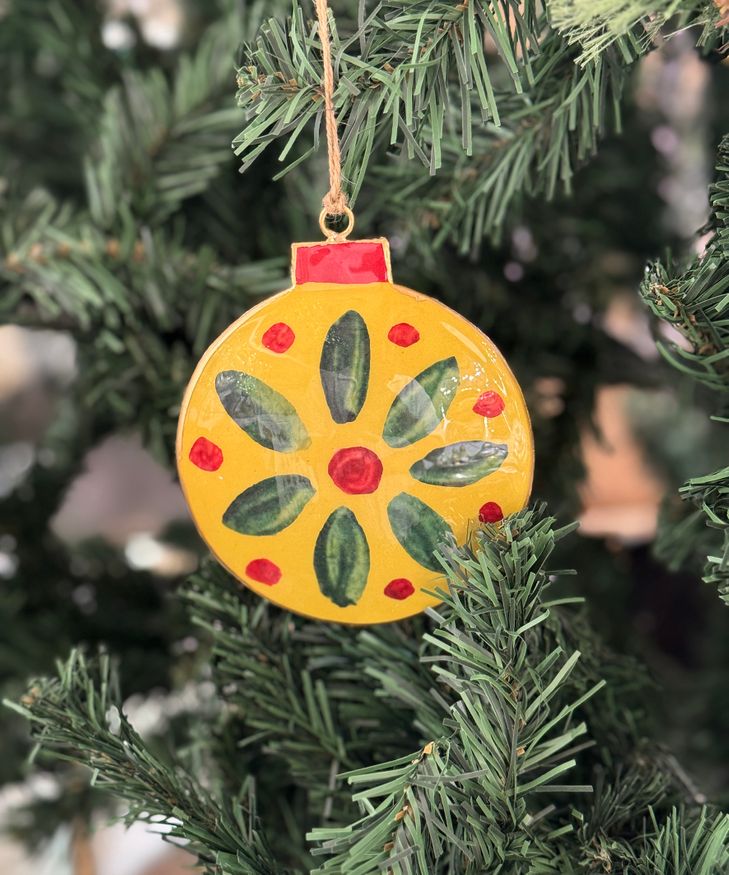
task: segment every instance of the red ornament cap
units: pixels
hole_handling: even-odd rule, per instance
[[[319,243],[315,244],[296,244],[292,247],[293,259],[292,275],[294,283],[298,285],[311,282],[345,284],[362,284],[391,281],[389,262],[389,250],[387,242],[384,238],[373,240]]]
[[[202,470],[211,472],[219,469],[223,462],[223,453],[219,446],[202,436],[196,439],[189,452],[189,458],[192,463]]]

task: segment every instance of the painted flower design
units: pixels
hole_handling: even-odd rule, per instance
[[[314,546],[313,565],[320,592],[340,608],[356,604],[367,586],[370,569],[370,546],[356,513],[356,505],[349,506],[345,497],[375,493],[385,472],[382,459],[368,446],[355,445],[337,448],[328,460],[327,475],[343,494],[342,505],[334,509],[321,526]],[[227,415],[253,440],[273,453],[294,454],[310,447],[313,442],[293,402],[258,378],[240,370],[225,370],[216,374],[215,391]],[[331,434],[336,435],[337,426],[357,420],[370,390],[371,344],[364,317],[349,309],[327,329],[319,362],[319,381],[332,421]],[[450,356],[434,362],[411,378],[389,403],[382,430],[382,441],[394,450],[409,447],[431,434],[444,420],[461,382],[457,359]],[[316,492],[316,485],[304,474],[282,474],[263,479],[241,492],[222,513],[223,525],[244,535],[273,535],[295,524]],[[509,453],[506,444],[481,440],[462,440],[431,449],[406,469],[408,478],[435,488],[456,488],[474,484],[500,468]],[[431,505],[405,490],[391,498],[386,509],[389,526],[403,550],[426,570],[440,570],[433,551],[453,533],[449,524]],[[205,438],[199,438],[190,452],[190,460],[210,472],[222,463],[222,453]],[[284,353],[295,340],[294,332],[283,322],[267,328],[261,343],[275,353]],[[273,585],[280,581],[280,570],[271,560],[259,558],[250,562],[245,573],[258,582]],[[484,392],[473,407],[474,414],[487,417],[500,415],[505,405],[498,392]],[[389,330],[388,341],[405,348],[419,341],[417,328],[400,322]],[[384,587],[384,595],[397,600],[407,599],[416,589],[407,578],[394,578]],[[489,501],[480,510],[482,520],[492,522],[500,518],[500,505]],[[392,471],[401,468],[396,451],[385,462]]]

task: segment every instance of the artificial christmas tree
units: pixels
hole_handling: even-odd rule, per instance
[[[138,429],[149,448],[170,465],[181,392],[203,350],[244,307],[285,286],[284,250],[291,239],[310,239],[324,177],[315,155],[324,118],[320,37],[307,4],[188,4],[188,28],[174,52],[148,46],[133,20],[124,21],[128,42],[112,50],[101,41],[104,25],[94,6],[60,2],[10,8],[4,29],[6,165],[2,311],[5,321],[71,333],[78,347],[78,375],[65,400],[72,428],[39,439],[55,487],[47,492],[22,490],[4,501],[3,518],[15,523],[16,567],[5,592],[33,591],[32,609],[15,614],[13,632],[21,642],[42,635],[60,657],[70,637],[87,642],[51,676],[50,653],[31,666],[5,658],[6,691],[26,718],[42,753],[91,768],[95,783],[123,802],[125,817],[160,824],[212,873],[354,872],[435,873],[720,873],[729,870],[729,819],[726,814],[726,618],[717,609],[727,569],[725,409],[726,150],[719,149],[706,251],[695,252],[663,201],[679,183],[675,142],[691,144],[691,167],[710,167],[727,119],[726,23],[717,4],[436,2],[337,3],[329,23],[344,184],[366,235],[388,234],[403,283],[440,298],[491,336],[515,370],[532,415],[536,447],[535,494],[566,520],[579,513],[580,446],[602,386],[619,383],[640,389],[635,430],[667,492],[654,561],[644,547],[573,535],[538,504],[501,520],[485,517],[466,545],[438,547],[440,608],[397,624],[356,628],[303,620],[257,599],[210,561],[172,597],[148,606],[159,582],[125,567],[137,594],[125,605],[100,599],[95,633],[50,606],[66,592],[57,582],[80,549],[35,539],[83,462],[83,452],[109,433]],[[156,685],[211,679],[216,693],[159,738],[138,735],[123,712],[126,695],[149,690],[117,618],[142,629],[139,612],[151,611],[166,633],[155,637]],[[656,316],[667,363],[645,342],[611,328],[616,301],[638,301],[638,287]],[[701,121],[680,128],[675,68],[704,84]],[[195,638],[196,658],[182,660],[164,636]],[[242,41],[237,73],[239,110],[231,104],[230,53]],[[111,658],[93,647],[102,637],[121,664],[122,687]],[[35,814],[33,837],[52,823],[46,806]],[[668,245],[677,260],[643,270]],[[243,175],[225,151],[234,136]],[[29,670],[36,674],[21,700],[16,691]],[[40,461],[25,484],[44,480]],[[658,674],[659,695],[643,664]]]

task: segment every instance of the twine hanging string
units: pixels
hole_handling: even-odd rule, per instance
[[[348,199],[342,188],[341,156],[333,98],[335,88],[329,29],[327,0],[315,0],[322,54],[323,72],[324,107],[328,157],[329,180],[330,188],[322,200],[323,207],[319,221],[321,229],[328,239],[333,240],[346,238],[354,227],[354,216],[348,205]],[[347,227],[342,232],[336,232],[327,225],[327,217],[338,217],[346,214],[348,221]]]

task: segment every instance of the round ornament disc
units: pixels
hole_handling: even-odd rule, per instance
[[[475,521],[494,522],[526,505],[531,487],[534,463],[532,433],[524,399],[515,378],[493,343],[470,322],[435,300],[391,282],[386,240],[294,245],[293,287],[248,311],[212,344],[195,370],[182,405],[177,445],[179,475],[195,524],[216,558],[252,590],[284,608],[312,618],[354,624],[387,622],[407,617],[439,602],[433,594],[443,571],[433,551],[451,537],[462,544]]]

